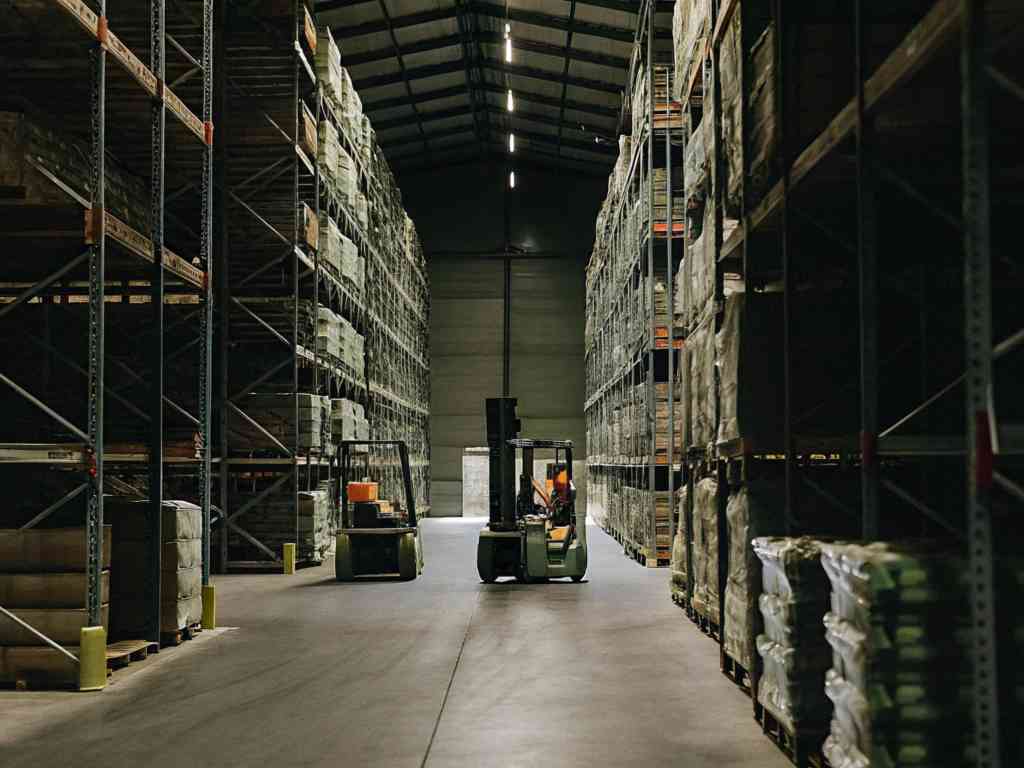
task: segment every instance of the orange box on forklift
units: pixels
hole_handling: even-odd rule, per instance
[[[349,501],[354,503],[359,502],[374,502],[378,500],[379,485],[375,482],[349,482],[347,486],[347,496]]]

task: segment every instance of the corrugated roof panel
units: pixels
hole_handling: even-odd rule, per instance
[[[438,99],[434,99],[427,102],[421,102],[417,104],[417,109],[423,113],[434,111],[451,109],[460,106],[466,106],[468,109],[469,101],[468,95],[466,93]],[[417,92],[417,85],[413,82],[412,87],[414,93]]]
[[[465,85],[465,76],[463,71],[460,69],[454,72],[409,80],[411,89],[414,93],[420,93]]]
[[[392,48],[392,42],[387,31],[383,31],[350,38],[335,37],[341,52],[343,64],[347,54],[363,53],[369,51]]]
[[[430,51],[407,53],[403,54],[404,63],[407,68],[426,66],[458,61],[461,67],[462,53],[460,45],[455,45]]]
[[[624,70],[598,64],[576,60],[572,60],[570,64],[569,74],[574,76],[607,82],[615,85],[624,86],[626,79],[626,73]]]
[[[399,82],[368,88],[362,88],[358,90],[360,98],[363,102],[406,96],[406,94],[403,82]]]
[[[637,15],[612,9],[589,5],[584,2],[578,2],[576,6],[575,17],[579,21],[611,26],[633,31],[636,27]],[[559,5],[568,5],[560,1]],[[641,3],[635,2],[638,7]]]

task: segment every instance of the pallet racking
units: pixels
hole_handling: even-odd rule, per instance
[[[636,558],[650,566],[667,565],[673,535],[671,506],[679,480],[679,447],[674,438],[678,413],[675,373],[679,358],[679,344],[669,300],[680,252],[674,245],[683,234],[673,189],[673,167],[680,168],[681,112],[669,99],[671,70],[661,44],[655,5],[644,1],[640,10],[620,124],[631,128],[631,136],[620,138],[620,155],[599,216],[594,250],[587,267],[586,340],[586,418],[588,449],[588,512]]]
[[[429,499],[427,420],[429,397],[429,291],[416,231],[402,208],[400,193],[381,153],[344,69],[328,70],[324,52],[335,45],[328,31],[318,28],[311,4],[297,0],[273,5],[261,15],[233,6],[220,49],[225,73],[218,89],[227,139],[219,168],[223,217],[218,252],[226,279],[220,284],[220,508],[226,511],[220,541],[220,567],[280,567],[282,543],[299,541],[299,561],[318,562],[331,550],[337,515],[337,469],[330,432],[312,440],[300,435],[300,403],[307,408],[318,398],[351,400],[365,411],[373,439],[405,439],[409,444],[419,502],[425,512]],[[333,312],[358,338],[363,349],[340,358],[325,352],[315,340],[321,311]],[[382,492],[397,497],[401,481],[397,457],[373,447],[369,456],[370,475],[383,482]],[[352,280],[327,258],[328,238],[337,236],[355,244],[359,279]],[[303,520],[299,495],[325,489],[331,508],[326,519]],[[291,399],[285,432],[261,422],[268,395]],[[344,184],[334,168],[336,155],[347,159]]]
[[[997,665],[1013,665],[1013,644],[1005,639],[1013,610],[999,604],[994,588],[994,564],[1019,546],[1019,532],[998,524],[1021,500],[1021,412],[1011,392],[1021,364],[1011,354],[1024,340],[1012,294],[1020,275],[1002,250],[1012,236],[1014,146],[990,124],[995,114],[1010,122],[1021,110],[1020,65],[1011,52],[1021,41],[1022,10],[1016,2],[951,0],[874,7],[861,1],[804,8],[769,0],[725,0],[709,4],[691,55],[676,56],[689,64],[680,77],[691,146],[699,136],[707,148],[707,221],[711,225],[714,280],[713,318],[719,331],[726,311],[729,280],[745,295],[775,293],[781,306],[771,324],[774,362],[756,369],[777,385],[782,416],[771,441],[745,435],[700,447],[684,432],[689,475],[706,472],[733,486],[782,464],[780,500],[789,534],[843,532],[870,540],[936,536],[962,548],[970,589],[975,761],[988,766],[1019,759],[999,729],[1014,704],[997,694]],[[707,392],[713,410],[721,412],[721,390]],[[720,557],[719,586],[724,588],[728,564]],[[756,703],[757,669],[747,670]],[[770,393],[761,407],[779,407]],[[723,669],[736,667],[722,650]]]
[[[203,513],[203,584],[209,582],[211,302],[210,252],[212,160],[212,1],[109,3],[104,0],[10,0],[4,9],[5,27],[0,36],[9,55],[0,66],[4,81],[3,187],[0,237],[8,252],[31,256],[8,263],[3,284],[4,404],[8,417],[0,459],[4,479],[18,499],[3,513],[2,527],[81,526],[86,540],[85,607],[89,626],[101,625],[104,510],[105,495],[147,499],[156,514],[165,498],[186,498],[200,505]],[[149,606],[147,640],[160,641],[160,533],[157,521],[142,591]]]

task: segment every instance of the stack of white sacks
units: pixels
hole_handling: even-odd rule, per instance
[[[349,73],[341,64],[341,52],[328,29],[323,29],[320,34],[316,58],[316,71],[327,98],[352,142],[356,143],[361,151],[365,144],[364,135],[370,135],[365,130],[361,100],[352,83]],[[358,172],[355,162],[343,144],[336,128],[329,120],[320,123],[320,144],[318,157],[323,173],[336,188],[339,196],[351,206],[358,207]]]
[[[316,346],[318,354],[326,356],[335,360],[341,360],[343,356],[342,339],[342,327],[343,319],[326,307],[319,305],[317,315],[317,327]]]
[[[369,423],[365,416],[365,410],[362,404],[343,398],[331,400],[332,407],[331,416],[332,433],[335,440],[369,440]]]

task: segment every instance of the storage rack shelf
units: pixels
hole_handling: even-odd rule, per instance
[[[1009,122],[1021,114],[1020,63],[1010,51],[1020,48],[1024,11],[1013,2],[848,3],[796,8],[767,0],[683,0],[689,44],[676,54],[679,101],[686,107],[685,204],[691,220],[702,218],[705,243],[687,242],[682,273],[706,270],[712,295],[694,296],[692,280],[683,280],[679,298],[685,342],[681,381],[687,404],[681,426],[686,480],[679,511],[685,573],[673,574],[674,597],[694,615],[696,485],[716,482],[718,555],[715,616],[724,669],[738,662],[726,652],[729,616],[724,595],[730,575],[726,495],[767,478],[778,487],[776,506],[787,514],[778,532],[868,539],[939,538],[962,550],[971,585],[975,716],[972,732],[978,765],[998,764],[997,722],[1013,722],[1011,701],[996,701],[995,664],[1014,663],[1015,649],[997,629],[1010,619],[994,594],[993,565],[1019,547],[1019,530],[998,529],[1000,517],[1021,504],[1021,412],[1011,393],[1020,373],[1021,315],[1012,296],[1021,279],[999,246],[1013,239],[1012,219],[1020,211],[1011,191],[1019,148],[989,125],[990,115]],[[692,365],[707,337],[702,328],[718,337],[706,358],[716,371],[708,377]],[[730,338],[739,346],[740,374],[725,371]],[[1012,748],[1003,727],[1003,764],[1020,760]],[[737,308],[750,315],[754,333],[735,323]],[[747,671],[756,702],[760,668]],[[710,416],[702,427],[699,406]]]
[[[22,255],[5,266],[0,302],[0,333],[5,349],[3,406],[7,416],[0,451],[0,475],[16,500],[0,517],[0,528],[81,527],[87,542],[83,622],[96,627],[105,615],[102,544],[105,502],[146,499],[155,513],[167,498],[192,501],[202,509],[203,583],[208,583],[211,340],[210,253],[212,163],[212,1],[108,3],[104,0],[13,0],[6,5],[0,40],[7,54],[0,65],[5,94],[0,130],[0,241],[7,253]],[[141,596],[148,640],[160,641],[161,574],[159,522],[155,523]]]
[[[588,449],[588,513],[623,544],[625,550],[650,566],[667,565],[672,538],[670,503],[680,479],[680,444],[674,437],[677,417],[681,416],[674,372],[680,358],[681,340],[668,300],[680,251],[677,245],[685,230],[672,181],[680,166],[682,138],[682,110],[669,99],[671,71],[663,45],[666,25],[651,3],[643,2],[640,10],[621,123],[631,128],[631,136],[620,138],[619,160],[609,182],[609,193],[599,213],[594,251],[587,268],[586,388],[585,412]]]
[[[282,543],[299,539],[299,561],[318,562],[333,550],[337,497],[336,443],[343,435],[331,429],[303,435],[311,403],[330,403],[320,416],[321,424],[343,398],[365,414],[372,439],[405,439],[409,445],[420,515],[429,505],[427,418],[429,411],[429,294],[416,232],[401,206],[400,194],[346,75],[324,69],[334,40],[318,24],[311,4],[301,1],[275,5],[261,14],[230,6],[223,43],[224,79],[219,88],[227,139],[222,166],[221,203],[226,216],[217,247],[227,279],[220,284],[220,431],[219,496],[226,524],[220,536],[220,564],[223,569],[280,563]],[[401,498],[397,457],[376,446],[368,455],[368,471],[388,498]],[[325,350],[319,328],[325,309],[341,320],[348,335],[337,356]],[[341,269],[328,253],[340,241],[352,242],[359,266]],[[304,494],[324,492],[330,509],[308,520]],[[285,408],[267,408],[273,394],[290,401]]]

